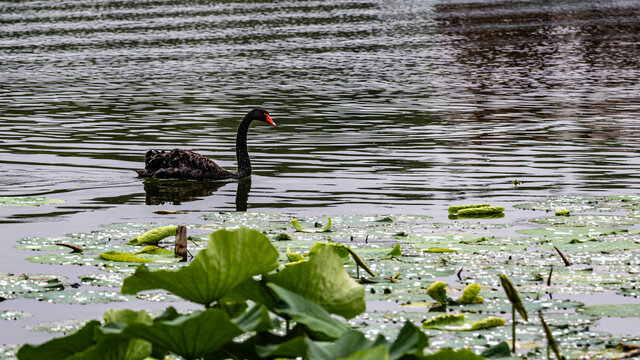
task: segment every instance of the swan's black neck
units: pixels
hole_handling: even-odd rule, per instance
[[[251,123],[254,119],[249,117],[249,114],[247,114],[242,121],[238,128],[236,142],[236,150],[238,169],[237,173],[235,175],[236,178],[243,178],[251,175],[252,170],[251,165],[250,159],[247,148],[247,134]]]

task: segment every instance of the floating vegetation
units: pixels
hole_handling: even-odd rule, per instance
[[[262,259],[266,253],[280,271],[262,269],[262,278],[274,287],[245,287],[237,284],[236,273],[228,278],[234,291],[193,288],[192,293],[216,292],[215,296],[193,301],[214,306],[224,299],[250,296],[261,301],[260,294],[273,293],[292,299],[291,291],[317,304],[326,312],[352,317],[348,323],[372,339],[379,334],[387,336],[399,332],[407,321],[418,325],[433,316],[429,312],[434,306],[429,285],[439,282],[442,292],[434,297],[439,304],[447,303],[447,311],[465,316],[463,327],[486,318],[503,316],[515,310],[498,274],[506,274],[526,311],[540,311],[559,348],[567,358],[617,358],[627,353],[614,347],[621,341],[640,342],[640,335],[619,338],[604,332],[592,331],[602,318],[640,319],[636,304],[640,294],[640,212],[619,210],[640,210],[637,198],[579,198],[563,197],[544,200],[545,209],[536,203],[536,218],[519,230],[492,221],[432,222],[429,217],[408,215],[333,215],[329,232],[292,232],[289,224],[293,218],[289,215],[265,213],[218,213],[204,216],[209,223],[200,229],[237,229],[246,225],[258,231],[261,241],[250,243],[258,248],[243,254],[247,259]],[[28,260],[44,264],[95,265],[100,272],[79,277],[82,285],[102,287],[107,292],[122,285],[123,278],[132,274],[137,263],[120,263],[101,259],[98,255],[112,251],[152,260],[173,253],[168,249],[133,247],[127,240],[161,224],[135,224],[119,223],[106,225],[95,231],[48,238],[21,238],[18,248],[36,251]],[[201,263],[198,252],[204,248],[205,235],[191,238],[199,245],[188,248],[197,257],[190,263],[148,263],[126,282],[127,293],[147,301],[176,301],[190,295],[168,287],[182,287],[188,280],[205,286],[206,280],[191,270],[185,272],[186,277],[161,280],[167,272],[177,273]],[[483,353],[513,336],[509,327],[495,326],[466,332],[425,329],[432,349],[468,347],[476,353]],[[518,322],[517,354],[533,358],[545,358],[547,340],[541,320],[537,316]],[[40,281],[28,284],[34,288],[32,298],[54,301],[34,295],[39,292],[61,293],[69,297],[68,285],[60,278],[48,288]],[[348,336],[349,328],[322,317],[324,326],[318,331],[326,336]],[[272,357],[283,356],[286,346],[303,346],[301,351],[312,351],[299,340],[260,350]],[[278,310],[293,323],[309,324],[312,318],[292,308]],[[588,305],[590,296],[615,296],[617,305]],[[9,299],[25,297],[30,291],[7,291],[0,278],[0,296]],[[321,230],[327,217],[305,218],[304,224],[312,230]],[[316,284],[318,273],[331,272],[331,291]],[[233,315],[249,311],[225,300],[218,306]],[[84,253],[72,253],[55,243],[69,244],[82,248]],[[351,308],[345,304],[363,296],[369,310],[363,312],[363,301]],[[551,216],[558,208],[566,208],[573,216]],[[563,268],[559,253],[573,265]],[[360,276],[359,270],[366,267],[372,277]],[[173,293],[147,292],[147,289],[167,289]],[[325,293],[335,293],[331,298],[318,300]],[[277,254],[268,250],[267,244],[276,246]],[[115,290],[111,293],[127,300],[134,297],[119,295]],[[552,265],[554,270],[551,282],[547,283]],[[631,303],[618,305],[620,298]],[[269,303],[268,312],[277,305]],[[343,290],[339,284],[350,284]],[[344,269],[346,276],[337,276]]]
[[[68,334],[76,331],[83,327],[88,321],[86,320],[65,320],[61,321],[43,323],[33,326],[28,326],[24,327],[28,330],[33,331],[52,333],[57,333]]]
[[[30,293],[25,295],[24,297],[52,303],[65,304],[93,304],[119,302],[125,302],[129,300],[129,298],[114,291],[90,290],[66,290],[41,293]]]
[[[506,322],[503,318],[494,316],[485,318],[480,320],[466,320],[464,314],[446,314],[444,315],[440,315],[425,321],[422,323],[422,327],[426,329],[432,329],[456,331],[471,331],[489,328],[499,326],[503,326]]]
[[[327,217],[327,222],[324,226],[318,226],[314,228],[305,228],[301,225],[297,219],[294,219],[290,222],[294,229],[299,232],[310,233],[319,232],[321,233],[330,231],[332,224],[331,218]],[[315,224],[319,225],[319,223]]]
[[[31,313],[21,311],[7,310],[0,310],[0,321],[7,320],[18,320],[23,318],[27,318],[33,316],[33,314]]]
[[[60,204],[66,202],[63,200],[43,197],[25,196],[12,196],[8,197],[4,196],[0,198],[0,206],[36,206],[45,205]]]
[[[140,235],[135,237],[129,241],[129,245],[156,245],[163,239],[169,236],[175,236],[176,232],[177,226],[164,226],[166,227],[161,227],[150,230]]]
[[[570,216],[570,212],[569,210],[564,208],[560,208],[555,210],[555,215],[558,216]]]

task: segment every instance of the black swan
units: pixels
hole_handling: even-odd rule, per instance
[[[250,176],[252,170],[247,148],[247,132],[252,121],[257,120],[276,126],[265,109],[252,109],[244,118],[238,128],[236,140],[236,151],[238,167],[238,171],[234,173],[223,168],[207,157],[197,153],[186,150],[176,149],[168,151],[160,150],[148,150],[145,156],[145,169],[136,171],[140,177],[206,180],[217,180],[238,179]]]

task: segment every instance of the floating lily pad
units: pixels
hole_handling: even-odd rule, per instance
[[[624,229],[603,227],[547,227],[549,228],[528,229],[518,230],[517,232],[524,235],[530,235],[541,241],[550,241],[567,242],[575,239],[582,240],[586,240],[598,237],[603,235],[616,233],[622,231]]]
[[[595,305],[585,306],[579,309],[579,311],[587,315],[597,316],[618,317],[636,317],[640,318],[640,304],[616,304],[614,305]]]
[[[60,333],[67,334],[72,333],[82,328],[89,320],[64,320],[62,321],[42,323],[34,326],[28,326],[24,327],[28,330],[33,331],[52,333]]]
[[[24,297],[53,303],[70,304],[95,304],[100,303],[123,302],[128,301],[129,298],[113,291],[91,290],[62,290],[64,291],[59,291],[43,293],[34,293],[26,294]]]
[[[55,204],[60,204],[66,202],[63,200],[43,197],[25,196],[14,196],[10,197],[0,197],[0,206],[35,206]]]
[[[27,318],[33,316],[33,314],[31,313],[21,311],[7,310],[1,310],[0,313],[0,321],[5,320],[18,320],[23,318]]]
[[[23,294],[41,292],[46,292],[60,290],[64,288],[62,281],[66,278],[55,275],[41,274],[24,274],[20,275],[4,274],[0,274],[0,297],[7,299],[19,298]]]
[[[559,216],[530,220],[534,223],[546,225],[572,227],[605,227],[626,226],[640,223],[640,219],[626,216],[612,215],[575,215],[571,216]]]

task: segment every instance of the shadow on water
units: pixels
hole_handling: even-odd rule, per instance
[[[145,195],[146,193],[145,202],[148,205],[162,205],[168,203],[175,205],[179,205],[185,202],[196,201],[212,195],[219,189],[230,182],[198,181],[188,180],[153,179],[143,179]],[[236,211],[246,211],[249,195],[251,188],[251,178],[246,178],[237,181],[236,204]]]

